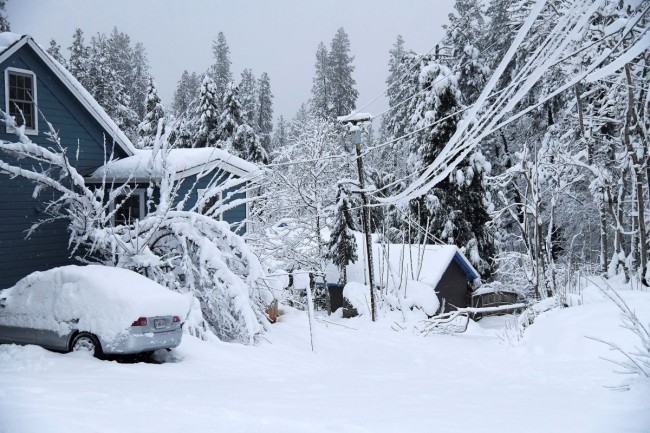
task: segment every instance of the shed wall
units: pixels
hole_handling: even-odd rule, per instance
[[[445,308],[444,312],[452,311],[458,308],[463,308],[468,307],[469,283],[466,275],[460,267],[455,261],[451,262],[435,289],[437,295],[441,303],[445,301]]]

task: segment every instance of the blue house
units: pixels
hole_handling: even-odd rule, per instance
[[[69,149],[69,155],[79,155],[75,166],[90,184],[105,179],[109,182],[120,182],[128,179],[135,189],[118,218],[136,218],[146,213],[147,187],[152,181],[155,186],[159,173],[147,162],[151,151],[137,150],[126,136],[92,97],[64,67],[54,60],[29,36],[10,33],[0,33],[0,93],[0,100],[4,100],[4,111],[14,116],[19,126],[24,124],[26,133],[33,142],[45,146],[52,146],[47,136],[46,120],[57,128],[63,146]],[[33,197],[34,183],[21,178],[13,178],[0,172],[0,290],[14,285],[18,280],[32,272],[68,264],[73,261],[68,248],[69,239],[66,221],[57,221],[45,224],[27,239],[26,234],[32,225],[43,217],[44,202],[52,198],[53,192],[42,191],[38,198]],[[187,196],[186,206],[193,207],[216,172],[221,178],[249,176],[258,170],[256,166],[219,149],[174,149],[170,154],[176,180],[181,183],[178,197]],[[236,203],[246,193],[232,194],[233,205],[220,217],[243,230],[247,215],[247,205]],[[15,142],[16,136],[10,127],[0,124],[0,141]],[[12,164],[24,163],[0,151],[0,160]],[[115,160],[104,166],[111,154]]]

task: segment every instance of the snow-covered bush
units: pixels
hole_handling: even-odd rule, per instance
[[[195,312],[189,316],[188,331],[207,339],[211,331],[224,340],[251,343],[264,329],[264,308],[270,300],[270,293],[263,288],[264,273],[259,261],[239,236],[232,232],[228,224],[209,217],[224,210],[221,203],[215,204],[203,214],[197,212],[209,199],[225,189],[245,185],[245,179],[230,178],[225,182],[219,181],[219,174],[214,175],[208,189],[209,193],[188,210],[187,201],[191,192],[182,197],[177,197],[179,187],[167,157],[169,150],[166,139],[161,138],[161,123],[155,141],[150,163],[152,172],[159,170],[160,182],[160,199],[155,203],[150,199],[147,205],[150,210],[148,214],[132,223],[123,225],[112,223],[113,217],[120,208],[120,204],[110,207],[117,197],[133,194],[128,182],[117,186],[104,180],[99,186],[89,186],[71,163],[56,131],[49,124],[49,137],[54,144],[53,150],[34,144],[24,133],[24,128],[16,126],[14,119],[3,112],[4,122],[17,130],[18,141],[14,143],[0,143],[0,151],[32,163],[29,169],[27,164],[15,165],[0,159],[0,171],[31,180],[36,184],[36,194],[49,187],[58,193],[45,207],[47,217],[33,226],[31,231],[53,219],[68,219],[69,225],[71,254],[86,262],[95,262],[134,270],[173,290],[192,293],[198,299],[207,327]],[[148,196],[152,198],[154,186],[152,182]],[[236,200],[227,205],[232,206],[239,204]]]

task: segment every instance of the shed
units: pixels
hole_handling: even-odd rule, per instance
[[[454,245],[420,245],[373,243],[373,263],[375,284],[380,290],[397,288],[404,289],[407,300],[409,284],[415,281],[429,285],[436,295],[445,312],[458,308],[464,308],[470,306],[472,290],[480,286],[480,276],[462,252]],[[332,312],[343,306],[343,300],[340,284],[328,284],[339,282],[339,273],[336,267],[330,263],[327,268],[327,278]],[[357,232],[358,261],[347,267],[348,282],[365,283],[365,256],[360,246],[364,245],[361,234]]]

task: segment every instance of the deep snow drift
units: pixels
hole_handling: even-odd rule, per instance
[[[62,432],[137,432],[141,431],[204,432],[425,432],[650,432],[650,380],[637,380],[628,392],[615,392],[605,387],[619,385],[626,377],[613,372],[614,366],[598,357],[615,356],[602,344],[584,337],[593,335],[629,347],[635,344],[634,336],[620,328],[617,308],[598,293],[584,293],[582,305],[541,314],[522,339],[508,342],[503,327],[509,316],[485,319],[471,324],[466,334],[421,337],[408,330],[395,331],[398,316],[384,316],[374,325],[362,317],[346,320],[333,317],[318,319],[315,331],[316,354],[310,351],[307,314],[288,309],[257,347],[205,342],[186,336],[178,350],[156,354],[168,361],[161,365],[99,361],[80,354],[57,354],[34,347],[0,346],[0,433]],[[646,323],[650,322],[650,292],[626,291],[622,294]]]

